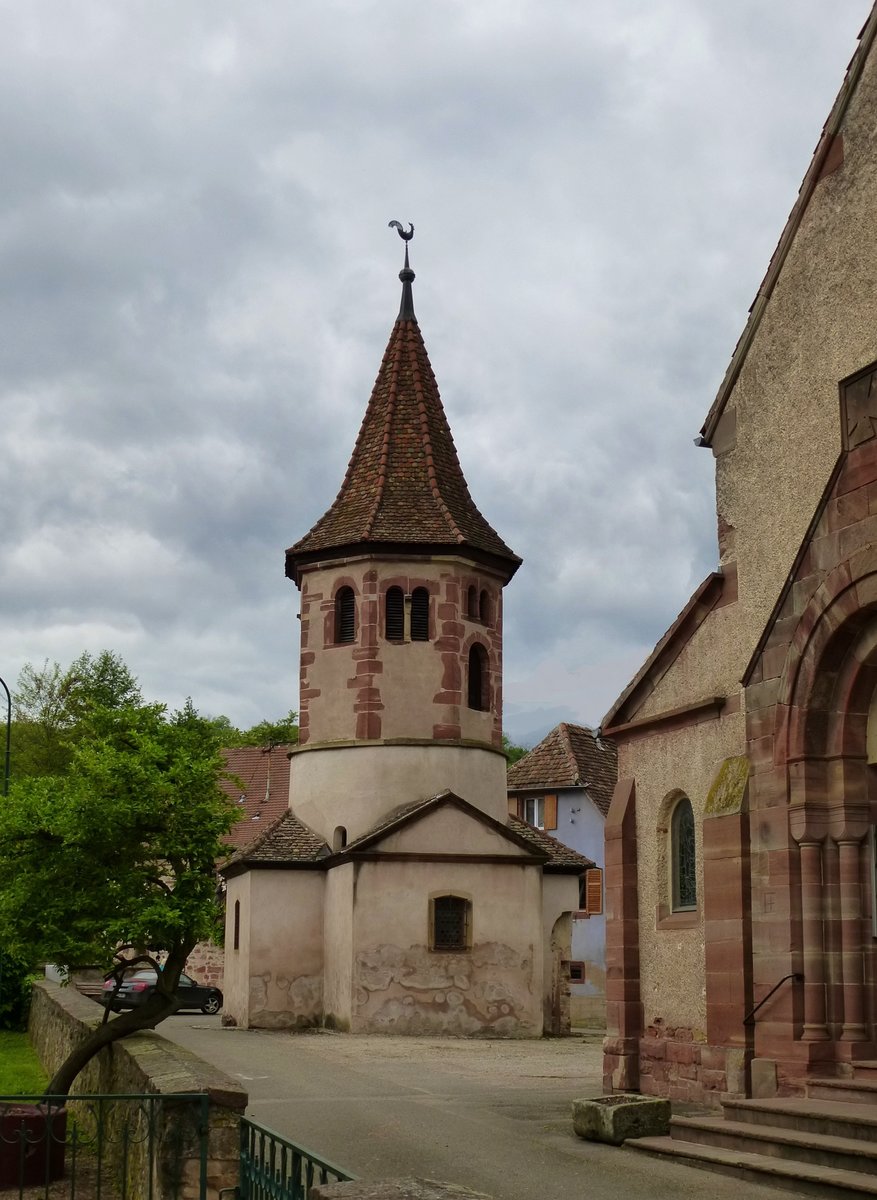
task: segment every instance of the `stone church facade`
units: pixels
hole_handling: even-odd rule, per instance
[[[877,13],[872,12],[699,441],[715,456],[719,562],[605,718],[602,731],[618,743],[619,778],[606,824],[608,1029],[604,1060],[605,1087],[717,1103],[721,1094],[802,1095],[814,1078],[851,1078],[859,1062],[877,1059],[877,918],[874,882],[877,815],[877,49]]]
[[[486,521],[469,495],[414,310],[406,240],[402,301],[341,489],[323,518],[286,553],[286,572],[301,592],[300,743],[290,754],[289,808],[226,866],[225,1019],[250,1027],[299,1027],[318,1023],[356,1032],[535,1036],[568,1028],[570,915],[578,908],[579,878],[594,863],[508,813],[502,733],[502,592],[521,562]]]

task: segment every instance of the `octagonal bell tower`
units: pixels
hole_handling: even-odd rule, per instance
[[[300,744],[291,757],[290,803],[296,815],[337,849],[375,826],[391,810],[449,789],[504,823],[507,809],[502,732],[502,593],[521,561],[487,522],[470,497],[414,310],[408,244],[413,232],[392,221],[405,241],[401,304],[340,491],[326,514],[286,554],[286,573],[301,591]]]

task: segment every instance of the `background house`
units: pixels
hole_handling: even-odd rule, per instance
[[[583,873],[578,910],[573,915],[570,970],[570,1008],[572,1025],[602,1026],[605,1022],[605,924],[603,894],[604,825],[617,775],[617,755],[614,743],[597,737],[592,729],[562,722],[528,753],[509,768],[507,779],[509,811],[538,829],[550,832],[556,839],[592,861],[594,865]]]

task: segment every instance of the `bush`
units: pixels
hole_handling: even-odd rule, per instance
[[[0,1030],[24,1030],[27,1024],[34,973],[29,965],[0,950]]]

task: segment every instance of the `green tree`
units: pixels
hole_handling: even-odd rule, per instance
[[[119,655],[105,649],[95,657],[85,651],[65,669],[58,663],[45,660],[40,668],[28,662],[20,673],[13,695],[13,716],[11,764],[14,778],[29,776],[63,774],[69,767],[78,731],[88,711],[96,706],[113,709],[143,703],[138,682]]]
[[[529,752],[528,748],[513,744],[505,733],[502,737],[502,748],[506,756],[509,766],[512,765]]]
[[[174,993],[189,954],[196,943],[212,934],[220,914],[214,866],[237,815],[218,786],[224,768],[215,729],[189,705],[171,717],[161,705],[130,704],[119,707],[91,706],[78,716],[79,736],[71,751],[70,769],[63,775],[18,779],[0,810],[0,923],[7,952],[28,962],[51,961],[66,969],[88,963],[114,972],[118,980],[131,961],[157,969],[159,985],[145,1005],[111,1019],[108,1009],[101,1025],[66,1059],[48,1085],[47,1094],[66,1094],[79,1071],[103,1047],[142,1028],[152,1028],[178,1008]]]
[[[299,738],[298,713],[291,710],[286,716],[276,721],[264,720],[246,730],[237,729],[225,715],[209,718],[221,740],[222,746],[226,748],[249,746],[261,747],[291,744],[297,744]]]

